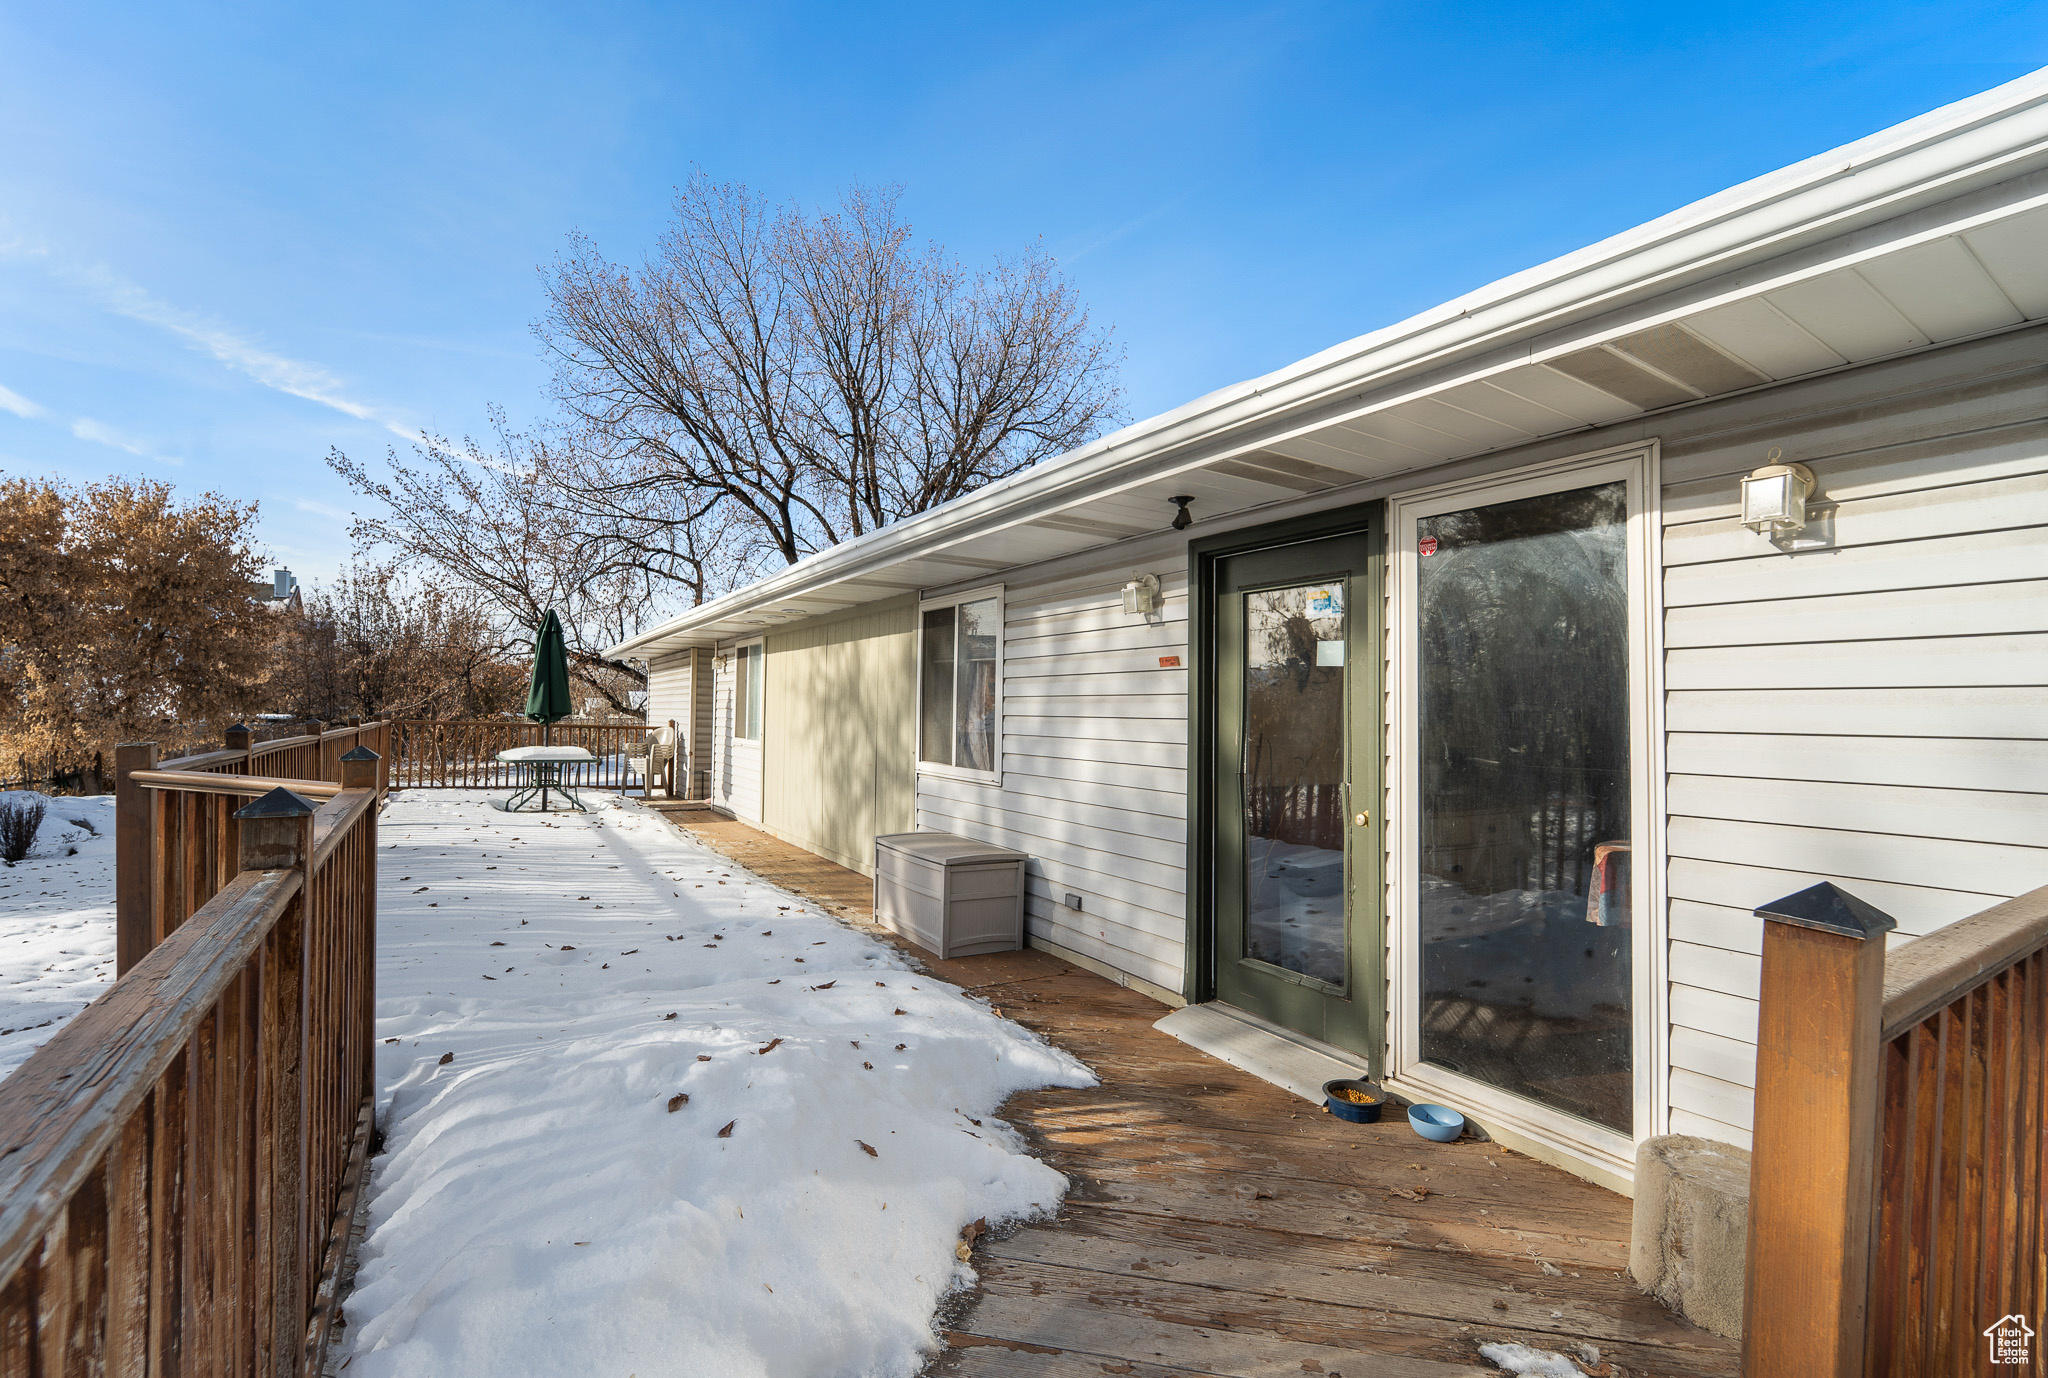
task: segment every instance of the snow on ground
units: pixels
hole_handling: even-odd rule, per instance
[[[1050,1213],[1066,1183],[990,1113],[1013,1091],[1093,1082],[1081,1064],[947,984],[911,972],[893,949],[761,881],[639,807],[591,793],[592,815],[504,815],[473,791],[396,795],[380,827],[378,1086],[386,1152],[375,1160],[368,1234],[346,1312],[348,1377],[508,1378],[512,1375],[910,1375],[933,1344],[933,1308],[973,1276],[955,1254],[962,1227]]]
[[[0,865],[0,1077],[7,1076],[113,981],[115,960],[114,860],[114,809],[112,796],[50,797],[27,791],[5,791],[0,800],[43,798],[47,811],[28,857],[11,867]]]
[[[1480,1355],[1497,1366],[1503,1372],[1535,1378],[1584,1378],[1585,1371],[1566,1356],[1552,1351],[1538,1350],[1521,1343],[1507,1342],[1482,1344],[1479,1348]],[[1590,1346],[1582,1346],[1591,1365],[1599,1367],[1598,1351]]]

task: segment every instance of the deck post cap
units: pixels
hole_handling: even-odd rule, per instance
[[[309,800],[284,786],[279,786],[235,812],[233,817],[244,821],[308,816],[316,812],[316,806]]]
[[[342,754],[339,759],[344,762],[359,761],[376,761],[382,758],[366,746],[358,744],[350,750]]]
[[[1753,912],[1758,917],[1862,939],[1866,939],[1896,929],[1897,923],[1894,918],[1828,881],[1822,881],[1808,888],[1758,907]]]

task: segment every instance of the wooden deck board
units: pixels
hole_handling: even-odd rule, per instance
[[[1311,1373],[1420,1378],[1495,1371],[1476,1352],[1484,1341],[1513,1340],[1574,1355],[1582,1342],[1599,1347],[1602,1373],[1713,1378],[1738,1372],[1739,1345],[1688,1325],[1639,1292],[1625,1274],[1631,1204],[1608,1191],[1490,1143],[1426,1144],[1401,1121],[1354,1127],[1151,1028],[1162,1005],[1037,950],[939,962],[912,944],[882,933],[931,968],[1082,1059],[1102,1077],[1097,1088],[1044,1090],[1014,1097],[1001,1112],[1073,1185],[1057,1217],[980,1243],[973,1258],[981,1286],[947,1313],[947,1345],[930,1372],[960,1378],[1205,1375],[1227,1378]],[[730,819],[690,812],[670,820],[750,870],[872,930],[870,880]]]

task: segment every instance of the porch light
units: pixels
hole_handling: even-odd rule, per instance
[[[1815,486],[1814,474],[1803,464],[1779,462],[1783,451],[1773,448],[1766,464],[1742,479],[1742,525],[1776,542],[1782,542],[1798,534],[1807,524],[1806,504]]]
[[[1126,583],[1122,588],[1124,614],[1132,616],[1149,616],[1158,610],[1160,599],[1160,582],[1156,575],[1147,573],[1139,576]]]

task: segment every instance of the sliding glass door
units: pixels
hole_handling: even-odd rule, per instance
[[[1641,497],[1646,457],[1415,499],[1396,509],[1403,593],[1400,627],[1402,781],[1399,1064],[1403,1074],[1597,1153],[1618,1154],[1647,1122],[1647,933],[1653,926],[1634,860],[1647,801],[1646,567]]]

